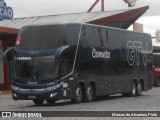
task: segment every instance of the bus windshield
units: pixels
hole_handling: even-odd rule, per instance
[[[58,79],[58,75],[59,63],[55,61],[55,58],[53,54],[52,56],[38,57],[16,57],[15,60],[15,64],[14,71],[15,69],[14,75],[14,79],[16,80],[20,80],[22,82],[30,82],[28,81],[40,82],[48,80],[54,80]]]
[[[74,25],[70,25],[66,26],[62,25],[43,25],[39,26],[29,26],[23,27],[21,31],[19,33],[16,43],[15,50],[26,51],[19,54],[15,54],[15,65],[14,67],[15,71],[13,77],[15,78],[14,81],[22,82],[23,81],[27,81],[25,82],[32,81],[43,81],[47,83],[47,79],[49,83],[49,81],[59,79],[65,76],[71,72],[73,68],[73,62],[75,58],[75,54],[77,47],[78,39],[80,31],[80,26]],[[43,51],[47,54],[44,55],[39,53],[38,55],[32,55],[31,54],[27,55],[22,53],[30,53],[33,51]],[[51,54],[50,50],[53,49],[58,50],[54,48],[59,48],[62,50]]]
[[[31,51],[35,51],[46,50],[53,49],[58,47],[60,43],[63,30],[63,26],[61,25],[47,25],[43,26],[26,26],[22,28],[18,35],[16,44],[15,48],[18,50]]]

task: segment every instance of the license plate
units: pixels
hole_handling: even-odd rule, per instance
[[[27,97],[29,98],[27,99],[36,99],[38,97],[31,95]]]

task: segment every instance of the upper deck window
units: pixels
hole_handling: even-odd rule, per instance
[[[90,47],[99,47],[103,44],[101,40],[101,35],[99,31],[98,32],[98,28],[88,27],[84,26],[82,29],[81,36],[80,45],[85,48]]]
[[[65,27],[63,37],[63,45],[77,45],[78,41],[78,39],[80,31],[80,26],[76,25],[73,25]]]
[[[33,51],[46,50],[53,49],[59,47],[60,43],[62,37],[63,27],[62,25],[47,25],[43,26],[26,26],[22,28],[17,38],[18,44],[16,45],[16,49],[20,50]]]

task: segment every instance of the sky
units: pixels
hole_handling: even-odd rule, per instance
[[[25,17],[38,16],[49,15],[62,14],[71,13],[86,12],[95,1],[96,0],[5,0],[8,6],[12,7],[14,11],[14,18]],[[137,0],[137,3],[135,7],[129,8],[128,7],[128,5],[122,0],[104,0],[105,2],[105,11],[118,10],[126,9],[131,9],[144,6],[149,5],[150,8],[149,9],[141,18],[137,20],[138,23],[142,23],[144,26],[144,32],[150,33],[153,36],[155,36],[155,31],[158,29],[160,29],[160,0]],[[99,4],[92,10],[95,11],[99,11],[101,10],[100,3],[99,1]]]

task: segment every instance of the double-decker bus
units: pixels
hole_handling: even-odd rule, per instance
[[[153,71],[154,83],[153,81],[154,86],[160,87],[160,53],[154,53],[153,56],[154,58]]]
[[[70,99],[75,102],[78,103],[85,101],[90,103],[94,97],[117,94],[121,94],[125,96],[140,96],[142,92],[152,89],[152,72],[153,52],[151,37],[149,34],[130,31],[114,28],[89,24],[71,23],[59,23],[57,24],[51,24],[31,25],[22,27],[18,35],[15,47],[7,50],[3,55],[4,61],[9,60],[14,60],[11,88],[12,88],[12,95],[14,100],[32,100],[36,105],[40,105],[46,100],[48,104],[52,104],[56,101],[62,99]]]

